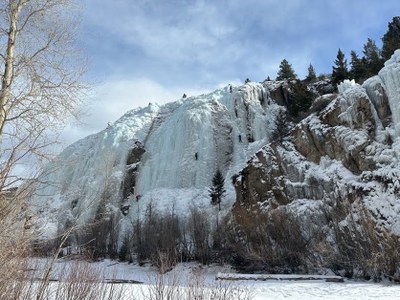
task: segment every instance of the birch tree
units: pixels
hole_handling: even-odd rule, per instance
[[[24,215],[24,200],[29,196],[30,184],[35,169],[30,173],[26,168],[26,162],[38,161],[48,153],[47,147],[55,142],[55,137],[70,116],[75,116],[83,98],[85,87],[81,81],[84,69],[84,61],[77,50],[75,39],[77,35],[78,11],[72,0],[0,0],[0,275],[0,295],[10,295],[10,299],[17,299],[21,288],[16,282],[23,278],[25,257],[29,249],[33,237],[28,232],[30,225],[29,215]]]
[[[16,185],[22,178],[16,174],[18,169],[24,161],[44,157],[46,147],[55,142],[54,138],[70,116],[76,116],[78,108],[81,104],[85,88],[82,82],[82,77],[85,67],[84,61],[81,57],[76,44],[78,21],[78,7],[70,0],[0,0],[0,78],[1,82],[0,93],[0,191]]]

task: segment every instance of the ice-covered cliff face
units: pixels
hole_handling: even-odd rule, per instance
[[[237,167],[241,165],[246,158],[246,153],[249,143],[262,140],[267,143],[272,130],[275,113],[273,106],[263,107],[264,89],[260,84],[247,84],[230,92],[228,87],[207,95],[189,98],[183,101],[168,104],[161,108],[153,123],[151,131],[144,141],[146,152],[143,156],[137,182],[137,193],[142,194],[157,188],[202,188],[209,185],[214,171],[219,167],[225,174],[238,171]]]
[[[400,235],[400,181],[399,177],[400,161],[400,52],[398,49],[378,75],[369,79],[361,86],[351,81],[346,81],[338,88],[339,92],[324,109],[311,115],[297,124],[285,141],[281,143],[276,142],[268,144],[255,154],[245,168],[241,171],[236,183],[237,206],[259,207],[263,210],[285,207],[295,215],[304,218],[303,225],[310,224],[319,215],[323,219],[337,206],[350,206],[350,215],[344,214],[341,226],[346,226],[347,218],[355,218],[363,208],[373,217],[376,223],[383,226]],[[329,223],[317,225],[329,227]]]
[[[261,205],[262,209],[286,206],[299,215],[318,214],[319,205],[334,199],[346,198],[362,204],[384,225],[400,233],[400,182],[398,177],[400,162],[400,51],[398,50],[379,73],[360,86],[348,80],[339,87],[339,94],[326,95],[318,100],[314,113],[296,125],[284,142],[271,141],[272,132],[276,130],[276,118],[290,101],[289,93],[290,85],[286,82],[249,83],[238,87],[226,87],[204,95],[183,99],[161,106],[150,103],[148,107],[130,111],[111,126],[68,147],[43,173],[35,195],[30,202],[30,208],[37,218],[36,226],[50,238],[67,225],[75,224],[80,225],[90,223],[98,216],[112,216],[117,221],[119,233],[129,230],[133,220],[143,217],[149,204],[161,210],[171,210],[183,216],[195,205],[211,218],[215,218],[215,209],[211,206],[208,191],[214,172],[219,168],[225,177],[227,193],[221,207],[226,213],[235,204]],[[240,172],[233,186],[229,178]]]
[[[37,192],[31,200],[31,208],[34,214],[38,216],[38,226],[43,225],[48,236],[53,236],[67,224],[84,224],[93,220],[100,210],[117,215],[121,222],[127,224],[145,209],[147,203],[153,202],[160,207],[164,205],[170,207],[174,201],[177,208],[184,211],[195,203],[210,210],[208,191],[214,171],[220,169],[227,179],[228,197],[223,207],[228,209],[235,199],[229,177],[244,167],[246,160],[262,146],[268,142],[275,127],[274,123],[275,117],[281,108],[269,97],[269,91],[261,84],[249,83],[238,87],[227,86],[212,93],[183,99],[161,106],[150,103],[148,107],[130,111],[112,125],[97,134],[85,138],[71,145],[60,154],[55,161],[44,170]]]

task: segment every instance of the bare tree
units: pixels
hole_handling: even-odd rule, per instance
[[[85,65],[77,48],[75,41],[78,22],[75,11],[79,8],[73,4],[73,0],[2,0],[0,4],[0,77],[1,81],[0,96],[0,188],[4,189],[14,185],[21,180],[16,171],[24,161],[30,160],[34,157],[42,158],[45,153],[44,149],[55,140],[53,134],[61,129],[70,116],[77,116],[77,109],[81,103],[85,89],[81,79],[85,69]]]
[[[26,167],[33,162],[40,162],[48,152],[47,147],[55,142],[57,133],[68,120],[70,116],[77,116],[77,108],[81,105],[86,88],[81,81],[85,66],[75,43],[76,31],[78,24],[78,7],[74,5],[73,0],[0,0],[0,7],[0,254],[0,274],[7,274],[8,278],[19,278],[24,267],[18,262],[27,254],[32,238],[28,231],[30,225],[24,214],[24,201],[29,195],[30,185],[27,181],[22,185],[22,180],[35,178],[38,164],[30,169]],[[12,284],[13,280],[0,280],[0,295]]]

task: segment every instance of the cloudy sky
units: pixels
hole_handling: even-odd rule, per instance
[[[64,142],[68,144],[84,136],[104,129],[108,122],[113,122],[130,109],[153,102],[163,103],[175,100],[184,94],[193,95],[213,90],[228,83],[239,84],[247,77],[254,81],[262,81],[268,77],[275,78],[280,61],[287,59],[301,79],[306,75],[308,65],[312,63],[318,73],[330,73],[339,47],[349,56],[350,50],[354,50],[361,54],[363,45],[369,36],[381,47],[381,38],[386,31],[388,22],[396,15],[400,15],[400,4],[397,0],[239,0],[83,0],[81,36],[78,43],[89,60],[88,81],[94,85],[90,103],[86,108],[87,114],[79,124],[71,124],[63,134]]]

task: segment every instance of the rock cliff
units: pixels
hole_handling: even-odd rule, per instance
[[[85,226],[100,218],[112,220],[120,246],[126,232],[131,232],[134,221],[143,218],[148,211],[149,205],[161,211],[171,211],[175,214],[185,216],[194,206],[212,219],[219,217],[210,203],[208,191],[214,173],[219,169],[224,174],[227,193],[222,204],[223,216],[233,211],[233,217],[239,217],[244,208],[253,212],[286,209],[292,216],[304,218],[302,227],[311,223],[329,228],[330,214],[325,204],[338,203],[339,199],[363,209],[380,225],[400,235],[400,178],[400,50],[398,50],[378,74],[359,85],[347,80],[338,87],[339,93],[324,94],[332,89],[327,80],[308,87],[318,97],[312,105],[307,117],[296,123],[280,125],[278,120],[292,103],[292,83],[270,81],[251,83],[236,87],[228,86],[208,94],[178,100],[161,106],[153,104],[129,112],[105,130],[74,143],[62,152],[54,162],[45,168],[29,207],[36,220],[35,227],[45,239],[55,237],[71,225]],[[341,222],[350,216],[348,212],[341,215]]]
[[[286,206],[294,209],[294,214],[304,214],[304,207],[310,206],[339,197],[351,204],[355,201],[369,212],[377,222],[400,235],[400,208],[399,179],[396,174],[400,168],[399,156],[400,152],[399,123],[400,83],[400,51],[397,51],[378,74],[364,82],[362,86],[347,80],[339,86],[337,94],[322,96],[329,99],[329,104],[319,112],[315,112],[297,124],[282,142],[274,141],[266,145],[256,153],[236,178],[235,184],[236,194],[236,206],[256,207],[268,210]]]

